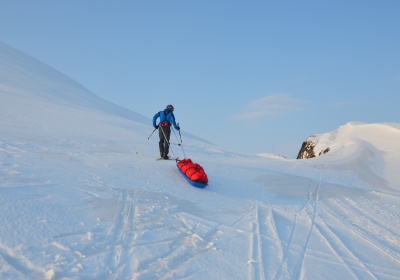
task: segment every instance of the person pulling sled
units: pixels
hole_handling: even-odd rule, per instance
[[[153,120],[153,125],[155,129],[159,129],[159,149],[161,158],[165,159],[169,159],[168,152],[169,154],[169,147],[170,143],[169,143],[171,131],[171,124],[176,130],[180,130],[180,127],[176,123],[174,113],[173,115],[174,107],[171,105],[167,105],[166,109],[160,111],[154,115]],[[161,120],[156,124],[158,118]]]

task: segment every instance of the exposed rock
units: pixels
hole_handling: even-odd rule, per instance
[[[315,153],[314,150],[316,143],[314,143],[310,140],[305,140],[307,141],[304,141],[300,150],[298,154],[297,159],[304,159],[311,158],[315,157]]]
[[[307,159],[316,157],[317,155],[320,156],[325,154],[330,151],[330,147],[327,147],[327,143],[329,145],[326,141],[320,139],[322,135],[311,135],[304,141],[300,150],[297,156],[297,159]]]
[[[330,149],[328,146],[326,149],[322,150],[319,154],[320,157],[322,155],[325,154],[330,151]]]

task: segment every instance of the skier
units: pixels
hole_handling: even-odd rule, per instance
[[[176,130],[180,130],[180,127],[176,124],[174,114],[173,115],[174,108],[172,105],[168,105],[163,111],[160,111],[154,115],[153,120],[153,125],[155,129],[159,128],[159,149],[161,158],[168,159],[169,159],[168,152],[169,154],[169,144],[171,129],[171,124],[173,125]],[[160,121],[158,125],[157,126],[156,122],[159,117]]]

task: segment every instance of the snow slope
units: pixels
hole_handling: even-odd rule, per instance
[[[308,160],[289,160],[234,153],[195,138],[183,137],[183,151],[179,145],[176,135],[172,135],[172,152],[181,157],[186,156],[201,164],[206,170],[210,183],[205,189],[194,188],[180,175],[173,161],[155,161],[158,154],[156,135],[136,154],[152,131],[150,120],[100,99],[75,82],[54,70],[4,44],[0,44],[0,279],[400,279],[399,176],[396,169],[400,163],[399,152],[400,124],[373,124],[349,123],[330,133],[319,135],[319,145],[328,145],[332,148],[328,154]]]
[[[400,175],[398,171],[398,164],[400,161],[400,147],[399,143],[400,135],[400,123],[392,123],[370,124],[355,122],[350,122],[334,131],[329,133],[314,135],[307,139],[317,144],[314,149],[317,155],[326,148],[330,148],[330,152],[325,155],[328,159],[323,160],[327,163],[333,160],[336,165],[340,163],[343,168],[347,169],[354,165],[353,162],[362,163],[363,170],[359,170],[359,175],[364,172],[365,180],[371,182],[374,176],[378,181],[385,178],[387,182],[382,182],[381,187],[385,186],[400,191]]]

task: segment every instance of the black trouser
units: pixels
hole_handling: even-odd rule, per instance
[[[160,138],[159,144],[160,156],[163,157],[168,155],[169,151],[169,142],[171,131],[171,130],[170,126],[159,126],[159,140]]]

